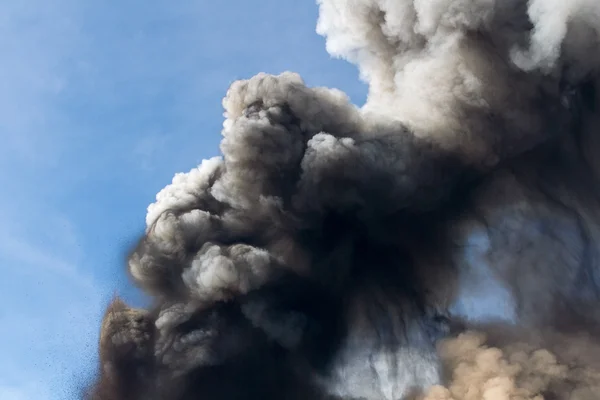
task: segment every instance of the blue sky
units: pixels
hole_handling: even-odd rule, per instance
[[[318,9],[312,1],[284,0],[179,0],[175,2],[152,0],[93,1],[89,0],[8,0],[0,2],[0,171],[0,301],[0,400],[73,399],[94,370],[98,323],[104,306],[115,291],[136,303],[141,298],[128,284],[124,273],[125,255],[144,227],[145,209],[160,188],[169,183],[174,172],[187,171],[206,157],[217,155],[222,121],[221,101],[231,81],[261,72],[278,73],[289,69],[300,73],[309,84],[342,88],[356,103],[363,103],[366,90],[353,66],[327,56],[323,39],[314,33]]]

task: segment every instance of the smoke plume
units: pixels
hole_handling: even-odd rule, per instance
[[[508,399],[531,400],[556,399],[590,400],[598,398],[600,391],[600,349],[596,339],[585,334],[564,337],[556,333],[535,338],[531,333],[516,337],[503,331],[502,340],[498,341],[498,331],[491,340],[485,334],[474,332],[466,332],[455,338],[440,341],[439,350],[449,372],[450,382],[447,387],[433,386],[422,400],[477,400],[482,399],[497,400]],[[488,341],[496,344],[491,347]]]
[[[366,105],[357,108],[341,90],[307,87],[297,74],[286,72],[276,76],[262,74],[232,84],[222,104],[225,110],[220,156],[205,161],[188,173],[178,173],[148,208],[145,234],[129,258],[129,271],[135,283],[156,299],[151,311],[131,310],[118,301],[106,312],[101,343],[101,371],[95,399],[147,398],[238,398],[228,385],[246,387],[246,398],[326,398],[396,399],[430,390],[427,399],[591,399],[598,391],[600,368],[583,359],[557,353],[542,333],[561,330],[562,325],[590,327],[600,322],[600,249],[594,241],[600,237],[600,208],[597,203],[599,169],[593,156],[599,111],[594,90],[600,78],[600,2],[593,0],[319,0],[318,33],[326,37],[328,52],[356,64],[370,89]],[[512,337],[513,341],[487,345],[483,334],[470,333],[436,342],[449,334],[455,317],[477,324],[485,318],[476,305],[505,310],[494,316],[537,335]],[[562,335],[560,341],[581,350],[580,341]],[[598,345],[588,337],[586,346]]]

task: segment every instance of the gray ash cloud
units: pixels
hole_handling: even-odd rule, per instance
[[[598,112],[589,91],[596,87],[600,62],[600,4],[593,1],[449,0],[321,0],[317,32],[327,37],[327,51],[357,64],[370,89],[367,103],[359,109],[340,90],[307,87],[297,74],[287,72],[277,76],[262,74],[233,84],[226,95],[221,156],[206,160],[189,172],[177,174],[148,208],[145,234],[129,258],[129,271],[135,283],[156,299],[152,310],[132,310],[117,302],[106,312],[101,343],[101,376],[90,397],[97,399],[151,398],[162,399],[223,398],[318,398],[333,395],[343,398],[396,399],[443,381],[443,366],[435,341],[449,332],[448,320],[475,318],[464,303],[483,289],[482,269],[490,270],[514,304],[510,323],[537,329],[559,329],[565,312],[583,327],[600,321],[595,311],[586,311],[600,300],[600,274],[593,242],[600,223],[594,202],[595,188],[581,176],[596,176],[596,169],[583,144],[592,147]],[[511,235],[530,242],[531,250],[510,241]],[[545,273],[534,260],[544,260]],[[593,260],[581,263],[586,254]]]

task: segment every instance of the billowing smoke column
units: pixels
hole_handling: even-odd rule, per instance
[[[592,331],[600,322],[600,213],[595,131],[599,128],[595,90],[600,76],[600,2],[544,0],[321,0],[317,32],[327,37],[327,51],[357,64],[370,89],[366,106],[357,109],[340,90],[306,87],[298,74],[264,75],[233,83],[224,101],[225,117],[220,156],[206,161],[188,173],[177,174],[148,209],[146,233],[129,258],[129,270],[135,282],[157,300],[151,311],[133,310],[116,300],[108,310],[102,327],[100,378],[89,396],[96,399],[297,398],[343,398],[396,399],[425,394],[432,385],[447,384],[446,390],[435,386],[428,399],[517,399],[566,398],[589,399],[598,394],[599,366],[580,356],[580,348],[598,345],[594,339],[566,341],[565,326]],[[504,327],[531,333],[531,337],[508,335],[487,347],[479,333],[438,341],[460,327],[499,321]],[[558,343],[569,342],[574,351],[554,355],[539,347],[561,348]]]

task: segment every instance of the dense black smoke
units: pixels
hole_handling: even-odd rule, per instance
[[[220,156],[206,161],[188,173],[177,175],[148,208],[146,233],[129,258],[129,270],[136,283],[156,299],[150,311],[133,310],[116,300],[107,311],[102,330],[100,379],[89,395],[95,399],[340,398],[397,399],[425,394],[432,385],[446,384],[432,399],[520,398],[578,393],[580,400],[596,390],[600,376],[581,350],[598,344],[593,335],[600,331],[600,166],[595,158],[600,112],[596,91],[600,82],[600,3],[593,0],[564,1],[538,0],[321,0],[317,31],[326,37],[328,51],[356,63],[370,88],[367,104],[359,109],[339,90],[306,87],[298,74],[260,75],[233,84],[224,99],[225,117]],[[503,334],[490,338],[491,354],[482,337],[472,333],[437,342],[463,329],[493,322],[527,335]],[[549,376],[541,365],[569,365]],[[569,335],[582,329],[587,333],[585,344]],[[568,342],[573,351],[560,353],[562,342]],[[465,382],[481,388],[464,391]],[[534,353],[544,346],[554,353]]]

